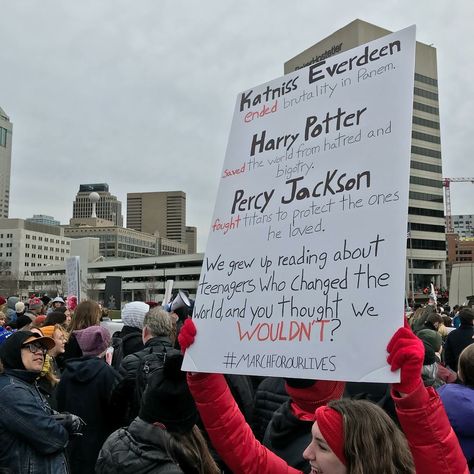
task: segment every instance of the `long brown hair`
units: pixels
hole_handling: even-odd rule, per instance
[[[213,459],[209,451],[207,444],[198,427],[195,424],[191,430],[183,434],[169,432],[168,448],[168,452],[171,457],[180,467],[184,474],[219,474],[220,470]]]
[[[344,452],[347,462],[347,468],[348,474],[416,474],[413,459],[406,438],[390,417],[378,406],[371,402],[364,400],[341,399],[329,402],[328,406],[342,414],[344,427]]]
[[[99,324],[101,312],[100,307],[95,301],[87,300],[80,303],[76,308],[72,320],[71,324],[70,331],[85,329],[91,326],[94,326]]]

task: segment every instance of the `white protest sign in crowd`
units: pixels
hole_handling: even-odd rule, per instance
[[[394,331],[403,324],[406,242],[415,48],[415,26],[343,53],[242,93],[238,96],[193,315],[197,330],[196,342],[186,353],[183,369],[192,371],[267,375],[350,381],[393,381],[398,378],[386,365],[386,346]]]

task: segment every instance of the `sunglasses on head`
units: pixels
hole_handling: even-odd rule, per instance
[[[45,347],[37,343],[30,343],[22,345],[22,348],[26,348],[29,349],[30,352],[34,354],[41,351],[44,356],[47,352],[49,350]]]

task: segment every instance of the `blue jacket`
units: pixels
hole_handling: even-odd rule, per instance
[[[453,429],[457,436],[464,454],[468,462],[474,465],[474,389],[470,387],[460,384],[447,384],[437,389],[442,401]],[[474,473],[474,468],[471,468],[471,473]]]
[[[69,472],[65,456],[64,449],[68,442],[69,437],[65,428],[52,417],[53,411],[40,393],[36,384],[37,373],[24,370],[7,370],[0,375],[0,398],[1,402],[0,415],[0,469],[4,468],[6,472],[28,474],[61,474]]]

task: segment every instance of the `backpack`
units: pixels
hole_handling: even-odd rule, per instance
[[[164,346],[162,352],[152,352],[144,356],[139,365],[136,376],[135,391],[135,399],[139,406],[144,392],[150,379],[155,374],[162,370],[167,356],[181,352],[171,347],[167,348]]]
[[[112,359],[111,366],[118,371],[122,361],[125,355],[123,346],[125,341],[136,335],[132,333],[124,336],[125,337],[120,337],[120,331],[117,331],[112,335],[111,346],[113,349]]]

